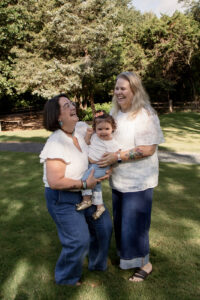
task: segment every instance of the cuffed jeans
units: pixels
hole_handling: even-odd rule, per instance
[[[144,265],[149,262],[149,232],[151,220],[151,213],[153,190],[152,188],[143,191],[122,193],[116,190],[112,190],[114,224],[115,234],[116,243],[118,252],[120,256],[120,266],[122,269],[126,269],[138,267],[142,267]]]
[[[82,199],[81,192],[74,192],[53,190],[50,188],[45,188],[45,196],[48,210],[56,225],[62,248],[60,255],[56,264],[55,273],[55,280],[57,284],[74,284],[81,279],[82,271],[82,267],[84,258],[88,253],[89,263],[88,268],[91,270],[106,270],[107,266],[108,248],[109,248],[112,231],[112,222],[108,211],[106,210],[102,217],[97,220],[93,220],[92,215],[96,209],[94,205],[85,210],[81,211],[76,211],[76,204],[80,203]]]

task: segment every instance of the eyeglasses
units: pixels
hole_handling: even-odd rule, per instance
[[[71,106],[75,107],[76,109],[76,103],[71,101],[70,102],[66,102],[61,108],[63,109],[67,108],[71,108]]]

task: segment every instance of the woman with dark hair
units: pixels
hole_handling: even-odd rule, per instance
[[[76,114],[76,109],[73,103],[69,100],[65,94],[60,94],[47,102],[44,109],[44,127],[53,132],[48,139],[40,155],[40,162],[44,164],[44,170],[43,179],[45,186],[45,196],[48,210],[56,225],[60,241],[62,245],[62,250],[56,265],[55,272],[55,280],[57,284],[80,285],[80,281],[82,272],[82,266],[84,258],[88,253],[89,264],[88,266],[89,270],[106,270],[108,251],[112,230],[112,224],[110,216],[107,210],[100,219],[95,221],[91,216],[95,211],[95,205],[83,211],[76,211],[76,205],[82,201],[81,190],[86,188],[93,189],[98,181],[94,176],[94,170],[92,170],[87,180],[82,182],[81,178],[88,167],[88,152],[84,137],[88,126],[82,122],[78,125],[78,118]]]
[[[164,140],[158,117],[155,111],[151,106],[148,95],[145,90],[139,77],[135,74],[131,72],[124,72],[118,75],[114,91],[113,102],[113,107],[111,113],[117,124],[117,129],[113,135],[118,142],[120,150],[117,155],[114,153],[106,153],[98,164],[101,168],[112,164],[116,164],[113,170],[110,182],[112,189],[113,209],[114,225],[117,249],[120,259],[120,269],[135,269],[135,273],[128,279],[133,282],[143,281],[152,271],[152,265],[149,259],[149,232],[151,220],[151,212],[153,193],[153,189],[158,185],[158,173],[159,169],[157,152],[158,144],[162,143]]]

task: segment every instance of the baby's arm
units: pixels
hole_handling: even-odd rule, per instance
[[[90,140],[93,133],[93,129],[89,127],[88,126],[85,137],[84,138],[87,145],[91,144],[90,143]]]

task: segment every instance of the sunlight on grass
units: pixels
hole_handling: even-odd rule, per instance
[[[181,220],[181,224],[188,228],[188,229],[190,232],[190,233],[189,237],[192,238],[196,238],[194,237],[198,238],[198,235],[200,238],[200,225],[198,221],[191,220],[185,219],[187,218],[182,218]]]
[[[200,238],[190,238],[189,240],[188,238],[188,243],[192,245],[200,247]]]
[[[51,133],[51,132],[48,131],[44,129],[40,129],[36,130],[25,130],[7,131],[2,131],[0,134],[0,142],[39,142],[44,143]]]
[[[166,224],[170,222],[171,222],[170,217],[170,215],[166,212],[161,209],[160,209],[156,207],[156,214],[158,219],[162,222],[164,222],[162,221],[166,222]]]
[[[172,182],[170,183],[168,183],[167,186],[168,189],[173,191],[173,194],[179,194],[183,192],[184,192],[185,188],[183,185],[179,184],[179,186],[177,183],[175,189],[174,187],[174,183]]]
[[[45,246],[43,247],[48,247],[48,246],[50,242],[50,237],[49,237],[45,234],[44,233],[40,233],[39,235],[38,233],[37,239],[40,241],[41,245]]]
[[[28,274],[29,270],[29,265],[26,259],[21,259],[21,260],[17,262],[15,267],[8,279],[5,282],[3,286],[3,291],[4,299],[8,300],[15,299],[16,294],[17,296],[18,288],[23,282],[26,278]]]
[[[161,125],[164,135],[165,139],[165,143],[159,146],[159,149],[164,150],[168,150],[174,152],[190,153],[191,152],[196,153],[200,153],[200,141],[199,137],[200,131],[200,113],[188,112],[180,112],[178,113],[166,114],[160,116]]]
[[[4,214],[1,218],[3,222],[8,221],[12,220],[11,219],[16,217],[20,212],[20,210],[22,210],[24,205],[22,204],[24,203],[17,201],[13,201],[15,202],[10,202],[8,203],[7,201],[7,208]]]
[[[4,135],[9,136],[13,136],[26,137],[30,138],[29,137],[39,136],[37,137],[48,137],[50,133],[50,132],[44,129],[39,129],[35,130],[23,130],[7,131],[3,131],[1,132],[1,136]]]
[[[200,113],[190,112],[176,112],[178,113],[165,114],[159,116],[161,122],[161,126],[164,134],[165,139],[165,143],[161,144],[159,147],[160,150],[166,150],[174,152],[189,153],[200,153],[200,137],[199,139],[200,131]],[[44,129],[40,129],[38,130],[28,130],[6,131],[2,131],[0,134],[0,142],[36,142],[45,143],[46,140],[50,133]]]
[[[0,212],[0,243],[1,247],[0,256],[0,299],[5,300],[105,300],[183,300],[198,300],[200,295],[199,284],[200,273],[199,262],[200,230],[199,217],[200,206],[199,195],[200,165],[184,165],[173,163],[160,163],[160,171],[159,186],[155,188],[152,212],[152,218],[150,234],[150,255],[154,270],[151,276],[142,284],[138,285],[130,283],[127,279],[133,274],[132,270],[120,271],[117,265],[111,263],[117,257],[115,241],[113,233],[109,254],[109,266],[107,272],[89,272],[88,267],[88,262],[85,258],[83,269],[83,285],[79,288],[55,285],[54,274],[54,268],[61,249],[57,234],[55,225],[48,214],[44,197],[44,188],[42,182],[42,167],[39,163],[38,154],[6,152],[0,152],[1,168],[1,176],[0,187],[1,191]],[[112,196],[108,181],[102,183],[105,203],[112,216]],[[14,181],[17,185],[12,187]]]

